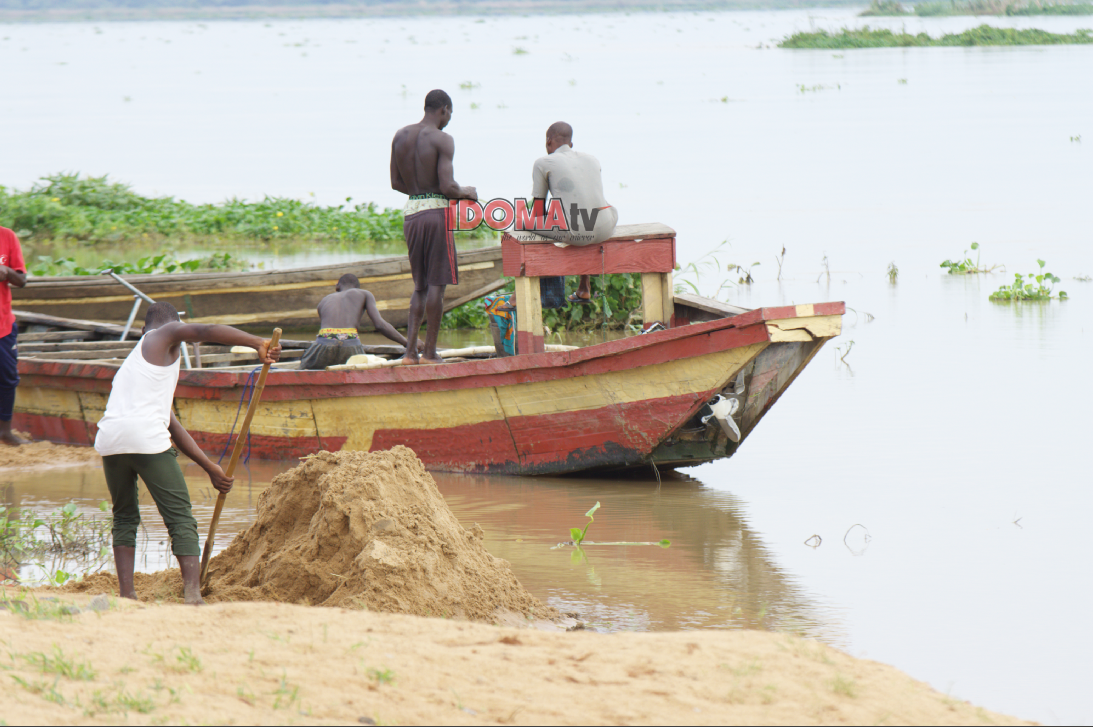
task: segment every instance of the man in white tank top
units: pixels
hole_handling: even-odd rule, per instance
[[[176,308],[162,301],[149,307],[140,340],[115,375],[104,415],[99,422],[94,448],[103,458],[104,471],[113,503],[113,550],[121,597],[137,599],[133,581],[136,549],[136,535],[140,522],[137,479],[138,475],[145,483],[167,527],[184,582],[184,599],[187,604],[201,605],[200,582],[200,543],[187,487],[176,458],[179,450],[208,473],[214,489],[227,494],[234,481],[203,453],[177,419],[171,407],[178,378],[182,342],[213,342],[225,345],[241,345],[256,349],[263,364],[279,360],[280,346],[269,348],[270,341],[224,325],[181,324]]]

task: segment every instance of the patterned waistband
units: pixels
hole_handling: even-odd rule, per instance
[[[318,336],[320,338],[342,340],[359,339],[356,329],[348,328],[324,328],[319,331]]]
[[[404,208],[404,217],[423,211],[441,209],[447,209],[449,205],[449,200],[442,195],[432,194],[427,194],[423,195],[416,195],[410,196]]]

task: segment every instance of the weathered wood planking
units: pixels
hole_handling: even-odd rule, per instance
[[[630,239],[613,238],[601,244],[560,248],[550,243],[519,243],[511,234],[502,237],[503,271],[506,276],[515,277],[520,276],[537,277],[567,275],[590,275],[628,273],[669,273],[675,268],[675,238],[646,239],[640,242]]]
[[[248,326],[281,325],[303,326],[317,324],[316,306],[322,297],[332,292],[338,278],[348,272],[358,275],[362,285],[376,296],[377,306],[386,320],[396,326],[405,326],[413,287],[408,258],[397,258],[313,267],[290,271],[257,271],[242,273],[216,273],[125,276],[127,280],[153,299],[171,302],[190,322]],[[16,290],[14,307],[40,314],[124,323],[132,308],[133,296],[113,279],[103,276],[68,276],[55,278],[32,278],[26,287]],[[453,305],[490,292],[490,286],[502,280],[500,246],[459,252],[460,285],[448,287],[445,293],[445,304]]]
[[[704,404],[750,364],[754,370],[748,391],[749,413],[744,430],[773,403],[824,338],[837,330],[831,317],[843,314],[842,303],[760,309],[734,316],[572,350],[442,365],[398,366],[357,371],[281,371],[271,376],[251,430],[254,456],[287,459],[323,449],[379,450],[399,443],[411,447],[431,469],[522,474],[564,473],[590,469],[647,466],[649,461],[704,461],[726,455],[726,448],[701,448],[702,442],[665,444],[675,431],[693,419]],[[74,361],[23,360],[18,366],[23,379],[16,405],[16,425],[37,437],[87,445],[93,439],[116,366]],[[221,448],[229,438],[243,383],[253,364],[235,370],[211,369],[181,373],[175,404],[180,419],[205,449]],[[814,340],[778,342],[774,338],[784,334],[820,336]],[[536,297],[535,278],[517,287],[526,298]]]

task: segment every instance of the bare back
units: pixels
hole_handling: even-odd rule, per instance
[[[317,309],[319,314],[321,328],[356,329],[360,320],[366,304],[367,292],[358,288],[353,288],[325,296],[320,302]]]
[[[402,128],[395,135],[392,145],[392,172],[398,171],[409,195],[432,194],[445,194],[445,187],[452,183],[452,158],[454,150],[454,143],[450,135],[432,126],[419,122]],[[447,180],[442,179],[441,168],[447,162]]]

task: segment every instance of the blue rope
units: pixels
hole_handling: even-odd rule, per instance
[[[258,366],[250,372],[243,388],[233,424],[223,450],[217,462],[218,465],[222,462],[223,458],[227,453],[237,424],[244,400],[246,398],[249,406],[250,401],[247,397],[247,390],[251,389],[251,396],[253,396],[255,374],[261,370],[262,366]],[[248,428],[247,437],[247,453],[243,464],[247,464],[251,455],[251,443],[250,432]]]

